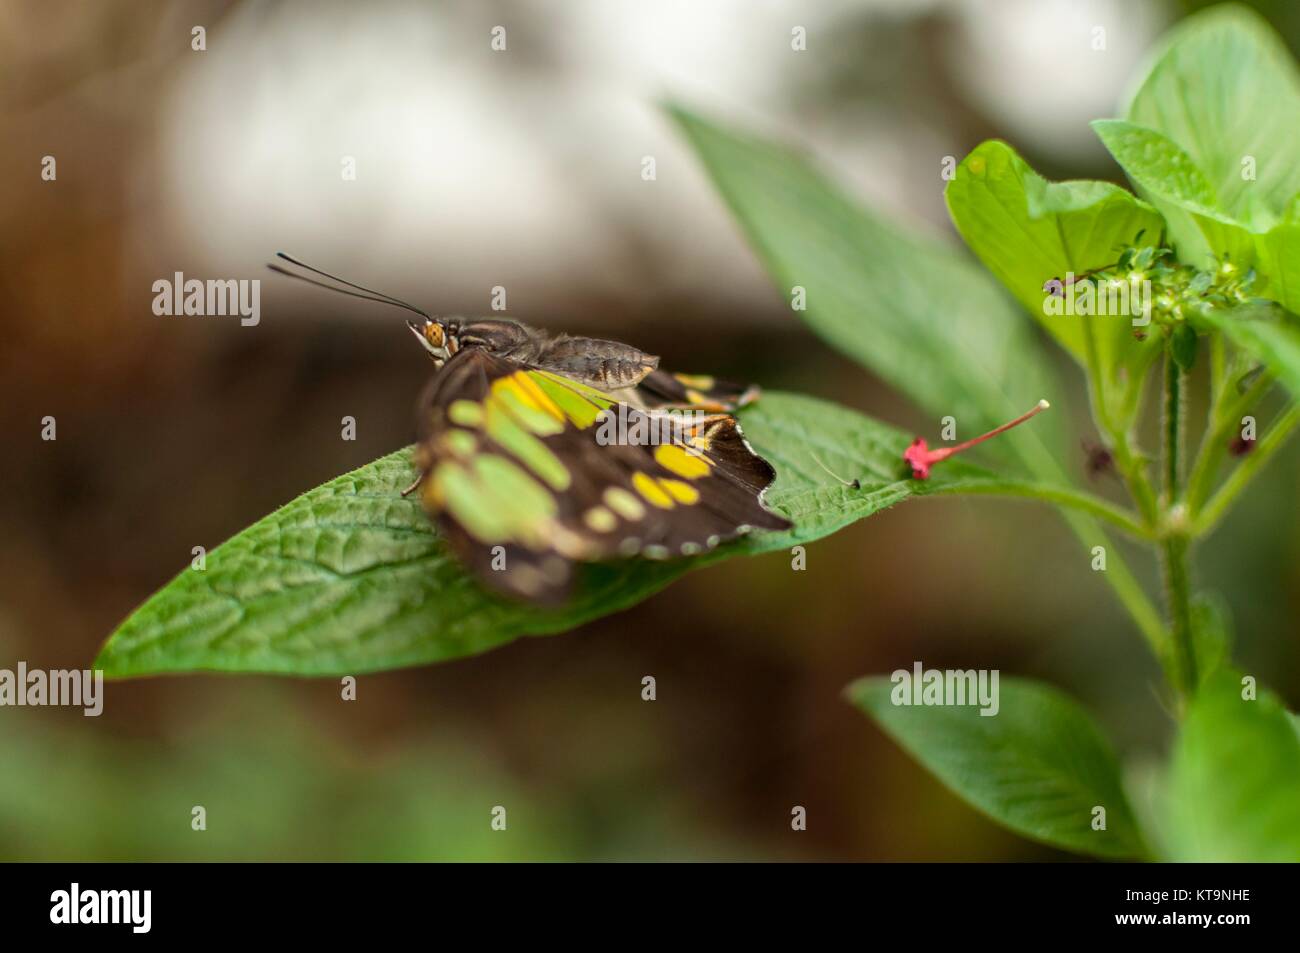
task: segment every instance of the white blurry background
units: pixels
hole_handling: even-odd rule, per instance
[[[138,91],[159,98],[153,153],[140,162],[134,188],[150,213],[138,221],[142,256],[199,261],[220,274],[254,274],[270,252],[281,248],[440,310],[486,311],[491,286],[507,287],[511,313],[560,323],[572,312],[657,316],[685,295],[715,302],[717,314],[739,322],[774,313],[773,295],[727,214],[660,107],[667,100],[806,145],[867,201],[932,228],[945,227],[940,166],[943,155],[961,156],[976,140],[970,114],[1007,131],[1024,151],[1080,166],[1102,158],[1086,120],[1111,113],[1140,55],[1163,22],[1160,5],[1104,0],[970,0],[966,2],[887,0],[573,0],[569,2],[327,2],[245,3],[208,20],[207,52],[188,51],[188,25],[206,19],[174,7],[163,8],[151,54],[170,60],[169,81]],[[491,49],[491,30],[504,26],[507,50]],[[657,180],[641,179],[644,156],[655,157]],[[806,29],[807,50],[792,50],[793,28]],[[355,158],[355,182],[340,175],[344,156]],[[1096,29],[1104,30],[1105,50],[1093,50]]]

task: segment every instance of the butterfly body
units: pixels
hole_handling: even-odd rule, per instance
[[[409,320],[408,325],[439,366],[461,349],[476,349],[510,361],[556,372],[593,387],[620,389],[636,385],[658,366],[658,358],[622,343],[598,339],[560,335],[553,337],[521,323],[502,319],[482,319],[466,322],[455,319],[429,319],[422,323]]]

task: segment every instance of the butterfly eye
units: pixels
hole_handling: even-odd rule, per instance
[[[445,338],[443,329],[441,325],[432,321],[425,323],[424,331],[425,337],[433,348],[438,349],[443,347]]]

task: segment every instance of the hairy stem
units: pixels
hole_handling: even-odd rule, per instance
[[[1181,491],[1180,482],[1181,455],[1183,451],[1184,435],[1182,405],[1185,374],[1175,361],[1172,354],[1167,354],[1165,361],[1165,382],[1162,439],[1163,455],[1163,497],[1166,508],[1178,502]]]
[[[1198,678],[1191,623],[1191,591],[1188,553],[1189,541],[1185,533],[1179,532],[1167,536],[1161,543],[1161,559],[1171,626],[1172,653],[1170,678],[1175,688],[1184,700],[1194,692]]]
[[[1189,541],[1185,506],[1181,503],[1180,465],[1185,437],[1183,423],[1183,394],[1185,375],[1169,351],[1165,359],[1165,382],[1162,429],[1163,488],[1162,492],[1163,514],[1161,549],[1161,565],[1164,578],[1171,639],[1170,680],[1182,699],[1188,699],[1197,685],[1197,670],[1191,621],[1191,593],[1189,559]]]

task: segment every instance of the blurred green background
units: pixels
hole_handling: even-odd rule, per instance
[[[939,167],[991,135],[1008,139],[1045,175],[1120,179],[1086,122],[1112,113],[1157,35],[1195,5],[1097,0],[742,2],[179,3],[7,2],[0,9],[0,411],[8,456],[0,512],[0,668],[83,668],[123,616],[188,562],[192,545],[212,546],[302,491],[411,441],[414,400],[430,369],[393,313],[272,278],[261,266],[278,249],[440,312],[486,313],[492,286],[508,288],[510,315],[548,328],[620,338],[662,355],[665,367],[724,375],[837,400],[921,434],[939,427],[794,322],[657,103],[669,96],[713,117],[801,142],[858,195],[914,230],[949,235]],[[110,683],[101,718],[72,709],[0,709],[0,859],[1064,859],[1002,831],[951,796],[841,699],[851,678],[904,666],[995,668],[1060,684],[1095,711],[1129,759],[1159,753],[1168,740],[1157,669],[1057,515],[1031,504],[950,498],[905,504],[811,547],[803,574],[779,554],[693,573],[644,604],[565,635],[533,639],[443,666],[359,678],[357,701],[341,701],[338,681],[193,676]],[[1293,445],[1197,556],[1199,581],[1223,594],[1235,613],[1238,661],[1296,707],[1300,701],[1300,520],[1295,503],[1300,457]],[[153,316],[151,283],[178,270],[197,277],[263,277],[261,323]],[[1292,5],[1259,3],[1295,49],[1300,31]],[[42,416],[58,418],[58,441],[39,440]],[[808,808],[808,831],[790,830],[791,806]],[[507,52],[490,51],[492,26],[507,27]],[[341,416],[358,419],[356,442],[339,439]],[[657,677],[658,701],[641,701],[642,676]],[[792,26],[807,28],[807,52],[790,50]],[[42,156],[58,159],[56,182],[39,178]],[[207,808],[207,831],[190,830],[192,806]],[[495,805],[507,807],[508,831],[490,830]],[[191,50],[193,26],[205,26],[207,50]],[[657,180],[640,178],[645,155],[656,156]],[[356,159],[356,182],[340,177],[342,157]],[[1118,499],[1116,483],[1102,475],[1093,488]],[[1090,49],[1094,26],[1106,29],[1106,50]],[[1087,420],[1076,419],[1077,441],[1096,438]],[[1153,587],[1154,571],[1140,552],[1133,559]]]

